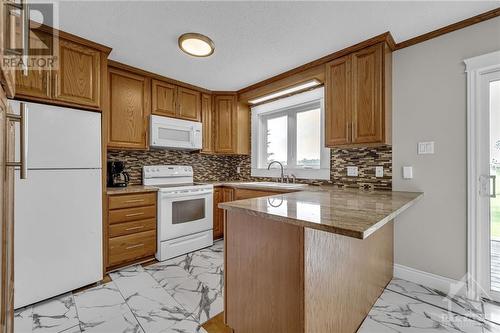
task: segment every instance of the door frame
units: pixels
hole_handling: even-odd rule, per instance
[[[489,231],[481,222],[484,218],[484,207],[480,207],[479,180],[481,173],[479,160],[484,154],[479,148],[481,130],[480,125],[485,116],[483,110],[481,85],[486,75],[500,70],[500,50],[494,52],[464,60],[466,67],[465,71],[467,76],[467,277],[467,297],[476,300],[485,295],[485,291],[481,286],[489,285],[489,274],[485,274],[487,267],[491,264],[488,262],[489,256],[490,244],[482,240],[488,235]]]

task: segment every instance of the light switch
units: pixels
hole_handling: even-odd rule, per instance
[[[403,166],[403,178],[406,179],[412,179],[413,177],[413,168],[410,166]]]
[[[379,178],[384,176],[384,171],[383,166],[376,166],[375,169],[375,176]]]
[[[348,166],[347,169],[347,176],[353,177],[357,177],[358,175],[358,167],[354,166]]]
[[[418,154],[434,154],[434,142],[419,142],[418,145]]]
[[[241,167],[239,166],[237,166],[237,171],[236,169],[237,174],[240,174],[241,172]]]

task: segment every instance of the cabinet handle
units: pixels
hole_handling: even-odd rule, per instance
[[[126,251],[127,250],[135,248],[144,246],[144,244],[142,243],[140,244],[138,244],[126,247]]]
[[[140,202],[144,202],[144,199],[136,199],[132,200],[128,200],[124,202],[126,203],[133,203]]]
[[[124,229],[127,231],[141,229],[145,227],[143,226],[135,226],[137,227],[132,227]]]
[[[130,217],[144,215],[144,212],[139,212],[141,213],[134,213],[126,214],[126,217]]]
[[[20,158],[20,162],[7,162],[5,166],[12,167],[20,167],[20,179],[27,179],[27,168],[28,146],[28,108],[26,103],[20,102],[20,115],[9,113],[8,112],[6,116],[8,120],[20,123],[20,150],[21,154]]]

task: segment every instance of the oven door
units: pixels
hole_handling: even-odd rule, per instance
[[[159,241],[163,241],[168,240],[213,229],[213,190],[202,190],[196,192],[192,190],[185,191],[177,191],[173,193],[159,193],[158,222]]]

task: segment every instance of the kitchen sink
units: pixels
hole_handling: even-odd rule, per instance
[[[263,187],[271,189],[273,188],[278,189],[291,189],[289,190],[297,189],[301,189],[305,188],[309,185],[307,184],[288,183],[268,182],[248,182],[244,183],[240,183],[237,185],[241,186],[250,187]]]

